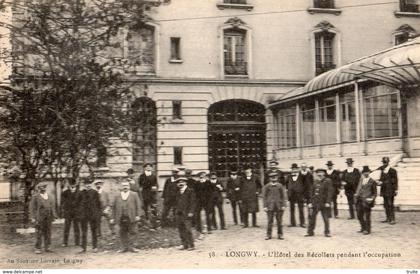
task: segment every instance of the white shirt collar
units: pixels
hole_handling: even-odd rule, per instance
[[[103,191],[101,187],[98,191],[98,188],[97,191],[100,195]]]
[[[152,172],[150,171],[146,171],[144,172],[146,176],[151,176],[152,174]]]
[[[306,175],[308,172],[308,170],[303,171],[302,169],[301,174]]]
[[[354,167],[347,167],[347,172],[352,173],[354,171]]]
[[[181,194],[183,194],[185,191],[187,187],[187,185],[184,186],[184,187],[180,189]]]
[[[121,193],[121,196],[124,201],[127,200],[130,193],[130,191],[124,192],[123,190]]]
[[[327,169],[327,174],[330,175],[333,173],[334,169],[329,170],[331,169]]]
[[[388,173],[390,168],[390,165],[389,165],[385,168],[384,168],[383,172],[384,170],[384,173]]]
[[[298,176],[298,174],[294,175],[292,175],[292,180],[295,181],[297,180]]]
[[[362,183],[363,184],[367,184],[370,178],[369,177],[365,178],[364,176]]]
[[[43,199],[48,200],[48,193],[46,192],[44,193],[40,193],[40,195]]]

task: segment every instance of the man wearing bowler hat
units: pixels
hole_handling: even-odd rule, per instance
[[[138,181],[140,186],[143,200],[143,209],[145,213],[145,217],[149,220],[149,208],[155,215],[156,203],[156,194],[158,190],[157,178],[153,172],[153,166],[150,162],[143,165],[144,171],[140,176]],[[153,216],[154,218],[157,216]]]
[[[238,225],[237,208],[239,208],[240,223],[241,222],[242,224],[242,211],[239,203],[238,202],[240,198],[240,187],[241,181],[238,175],[238,174],[237,170],[233,170],[231,171],[230,172],[230,176],[227,182],[227,198],[229,199],[232,209],[232,213],[235,226],[236,225]]]
[[[298,205],[300,226],[305,228],[304,204],[305,198],[308,198],[308,193],[307,195],[308,190],[305,184],[303,176],[300,174],[298,165],[294,162],[291,167],[292,172],[290,176],[288,177],[287,181],[288,195],[290,203],[290,223],[289,227],[296,227],[295,210],[295,204]]]
[[[171,210],[175,213],[176,200],[176,197],[178,189],[176,181],[177,173],[180,171],[175,167],[173,167],[171,177],[170,177],[166,179],[162,195],[163,201],[162,221],[162,225],[164,226],[168,225],[168,215]]]
[[[324,223],[324,235],[327,237],[331,237],[329,223],[329,219],[331,215],[331,205],[334,189],[333,184],[331,180],[325,176],[327,170],[323,169],[317,169],[316,171],[317,177],[310,192],[310,199],[308,205],[309,214],[310,218],[308,227],[308,231],[305,237],[314,236],[314,231],[318,212],[322,212],[321,213]]]
[[[359,231],[365,235],[371,234],[371,210],[374,206],[377,193],[377,186],[376,181],[369,177],[371,171],[368,166],[364,166],[362,170],[362,177],[360,180],[355,194],[358,218],[361,226],[361,230]]]
[[[325,172],[325,177],[331,179],[334,190],[332,198],[333,206],[334,218],[338,218],[337,198],[340,191],[341,185],[340,173],[336,170],[332,168],[334,165],[332,161],[327,161],[326,165],[327,167],[326,174]]]
[[[347,198],[349,209],[350,216],[349,219],[353,219],[355,218],[354,209],[354,203],[355,205],[354,197],[360,178],[360,173],[358,169],[353,167],[353,162],[354,162],[352,158],[347,158],[346,161],[347,167],[342,173],[342,185],[344,186],[345,194]]]
[[[61,209],[63,214],[64,220],[64,234],[62,247],[68,247],[68,241],[70,230],[71,225],[73,225],[74,237],[74,242],[76,246],[80,246],[80,221],[79,217],[78,207],[80,200],[80,192],[76,183],[72,178],[67,179],[68,183],[67,189],[63,191],[61,198]]]
[[[201,213],[204,209],[207,228],[207,233],[211,234],[211,214],[209,210],[209,202],[210,184],[209,180],[207,180],[206,176],[206,172],[202,172],[198,173],[199,179],[195,184],[194,191],[196,196],[195,215],[195,223],[196,229],[200,234],[199,239],[203,239],[203,230],[201,217]]]
[[[112,204],[113,209],[112,214],[112,218],[110,222],[119,226],[119,232],[121,243],[121,249],[117,252],[121,253],[130,251],[136,253],[139,251],[132,246],[134,241],[131,239],[130,241],[130,235],[135,235],[135,225],[140,219],[140,212],[141,210],[140,199],[136,192],[130,190],[130,183],[127,181],[123,181],[121,184],[121,190],[119,194],[115,198]]]
[[[54,200],[48,194],[46,190],[47,188],[47,184],[42,182],[37,185],[38,191],[31,199],[29,209],[31,220],[35,225],[36,235],[35,254],[42,254],[41,248],[43,239],[44,245],[45,252],[51,252],[50,248],[51,242],[51,235],[52,223],[56,217],[55,206]]]
[[[396,224],[395,219],[394,199],[398,192],[398,176],[396,170],[390,166],[390,161],[389,157],[382,157],[382,166],[378,169],[381,170],[381,175],[378,184],[381,186],[380,191],[380,195],[383,197],[386,216],[386,220],[382,221],[384,223],[389,223],[392,225]]]
[[[178,190],[176,198],[176,221],[182,244],[180,248],[182,250],[194,250],[194,241],[192,233],[192,220],[194,216],[195,208],[195,194],[193,190],[188,187],[187,183],[188,179],[185,175],[185,172],[181,171],[178,174],[178,178],[176,179],[179,190]]]
[[[210,193],[207,194],[210,195],[209,206],[209,211],[211,215],[211,221],[214,229],[217,229],[217,226],[215,210],[217,207],[218,215],[219,215],[220,227],[221,231],[226,229],[225,222],[223,207],[223,200],[224,200],[222,192],[224,191],[223,185],[217,177],[216,173],[212,172],[210,175]]]

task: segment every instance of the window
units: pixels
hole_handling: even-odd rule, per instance
[[[303,103],[301,106],[301,119],[302,123],[301,124],[302,142],[304,146],[313,145],[315,144],[316,121],[315,108],[315,104],[314,100],[309,102]]]
[[[102,145],[97,148],[97,153],[96,166],[99,167],[105,167],[107,164],[107,148],[104,146]]]
[[[355,95],[353,90],[347,92],[339,94],[340,107],[340,111],[341,127],[340,127],[342,142],[351,142],[357,140],[356,117],[356,110]]]
[[[314,7],[317,8],[331,9],[335,8],[334,3],[334,1],[332,0],[314,0]]]
[[[414,28],[407,24],[402,24],[394,33],[394,44],[397,45],[401,44],[408,41],[411,37],[415,37],[416,35],[416,31]]]
[[[223,3],[228,4],[247,4],[247,1],[245,0],[224,0]]]
[[[183,147],[174,147],[174,164],[177,165],[182,165],[183,163]]]
[[[395,35],[395,45],[398,45],[404,43],[408,41],[410,37],[410,34],[406,32],[402,33]]]
[[[154,73],[155,56],[154,49],[155,45],[154,36],[154,27],[146,25],[139,27],[134,27],[129,30],[126,38],[127,42],[125,57],[130,67],[130,72],[141,73]]]
[[[334,59],[334,50],[333,46],[334,38],[335,34],[331,32],[325,31],[315,33],[315,57],[316,75],[318,75],[335,68]]]
[[[238,29],[230,29],[224,31],[224,69],[225,75],[247,75],[246,49],[246,31]]]
[[[173,119],[176,120],[182,120],[182,101],[178,100],[174,100],[173,102],[172,100],[173,115]]]
[[[277,114],[277,120],[278,148],[289,148],[296,147],[296,107],[289,107],[280,110]]]
[[[170,59],[173,60],[178,60],[178,61],[182,59],[181,56],[180,48],[180,44],[181,38],[177,37],[171,37],[170,40],[171,51],[171,55]]]
[[[336,128],[337,124],[336,109],[336,100],[335,96],[330,96],[332,97],[323,98],[319,100],[320,133],[320,144],[327,144],[336,143],[337,139]]]
[[[369,139],[376,138],[395,137],[399,135],[399,93],[397,89],[381,85],[379,86],[369,87],[365,90],[364,95],[365,122],[366,126],[366,137]]]
[[[418,0],[400,0],[400,8],[401,12],[408,12],[419,13],[420,11],[420,1]]]

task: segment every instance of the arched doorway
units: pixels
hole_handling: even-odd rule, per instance
[[[261,104],[244,100],[226,100],[211,105],[208,111],[208,117],[209,169],[215,172],[222,177],[227,177],[231,169],[240,169],[248,165],[258,172],[264,168],[266,164],[266,138],[265,107]]]
[[[151,163],[156,164],[157,150],[157,116],[156,105],[154,101],[147,97],[141,97],[136,99],[132,105],[133,131],[132,139],[133,153],[132,151],[133,159],[133,168],[137,171],[141,171],[144,164],[147,163]]]

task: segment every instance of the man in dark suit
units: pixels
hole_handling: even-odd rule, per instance
[[[283,240],[282,221],[283,214],[286,206],[287,201],[287,197],[286,190],[283,185],[279,183],[278,178],[278,173],[274,171],[275,172],[270,173],[269,176],[270,182],[263,187],[262,194],[263,198],[264,210],[267,214],[268,223],[267,228],[267,234],[265,239],[268,240],[272,238],[272,228],[274,216],[276,217],[278,239]]]
[[[42,238],[44,241],[44,246],[45,252],[52,252],[50,248],[51,242],[51,235],[52,223],[56,217],[55,204],[53,198],[49,196],[46,190],[47,188],[47,184],[42,182],[37,185],[38,191],[31,199],[29,207],[29,212],[31,217],[31,221],[35,224],[36,233],[35,254],[41,254]]]
[[[310,191],[310,200],[308,205],[308,209],[310,212],[310,218],[309,222],[308,231],[305,237],[314,236],[314,231],[316,223],[317,214],[320,210],[324,223],[324,235],[327,237],[331,237],[329,223],[329,219],[331,216],[331,205],[333,194],[335,190],[331,179],[325,177],[326,169],[316,169],[317,178],[315,180],[311,190]]]
[[[143,201],[143,209],[145,213],[145,217],[149,220],[149,209],[153,210],[154,215],[156,214],[156,194],[158,190],[157,178],[153,171],[153,165],[150,163],[146,163],[144,166],[144,172],[140,175],[139,180],[139,185],[141,189]],[[155,218],[156,216],[152,216]],[[155,220],[151,220],[152,222]]]
[[[380,191],[380,195],[383,197],[386,216],[386,220],[382,221],[384,223],[389,223],[392,225],[396,224],[395,219],[394,199],[398,192],[398,178],[397,171],[389,165],[390,160],[389,157],[383,157],[382,162],[383,165],[378,169],[381,170],[381,175],[378,184],[381,186]]]
[[[358,169],[353,167],[353,162],[354,162],[352,158],[347,158],[346,161],[347,165],[347,169],[345,169],[342,173],[342,185],[344,186],[345,194],[347,198],[349,209],[350,216],[349,219],[354,219],[355,217],[354,210],[354,206],[355,202],[354,199],[354,195],[360,180],[360,173]]]
[[[167,179],[166,179],[162,195],[163,200],[162,221],[162,225],[166,226],[167,224],[168,226],[168,215],[171,210],[172,210],[174,214],[173,214],[175,218],[176,194],[177,196],[178,189],[176,181],[177,174],[179,170],[178,169],[174,167],[172,170],[172,176]]]
[[[80,193],[76,184],[71,178],[68,184],[68,188],[62,193],[61,200],[61,209],[65,220],[64,225],[64,234],[62,247],[68,247],[68,241],[71,224],[73,224],[74,238],[75,245],[78,246],[80,245],[80,221],[78,212],[78,208],[80,201]]]
[[[113,212],[112,216],[111,223],[117,223],[119,226],[119,233],[121,241],[121,249],[117,252],[121,253],[130,251],[136,253],[139,251],[132,246],[134,241],[132,238],[130,241],[130,234],[135,234],[135,230],[134,228],[136,224],[140,219],[141,206],[139,197],[136,192],[130,191],[130,183],[127,181],[123,181],[121,184],[121,192],[115,198],[112,204]]]
[[[305,192],[306,196],[304,197],[306,201],[306,203],[309,198],[309,193],[308,191],[311,187],[313,185],[314,179],[312,172],[309,169],[306,163],[302,163],[301,165],[300,176],[304,177],[303,178],[304,183],[306,191]]]
[[[257,222],[256,214],[259,210],[258,203],[258,196],[261,191],[262,187],[260,179],[258,176],[252,173],[252,167],[245,167],[245,176],[241,178],[240,195],[240,202],[242,207],[243,213],[243,221],[244,223],[243,228],[247,228],[249,225],[248,219],[250,212],[252,215],[252,223],[253,227],[258,227]]]
[[[87,248],[88,225],[90,227],[92,238],[92,245],[94,253],[98,252],[97,243],[97,223],[98,217],[101,213],[101,205],[99,193],[94,189],[92,187],[92,181],[89,179],[85,179],[84,184],[84,189],[80,192],[79,215],[81,219],[82,237],[82,249],[79,253],[85,253]]]
[[[238,175],[236,170],[232,170],[230,173],[230,176],[227,182],[227,198],[229,199],[232,209],[232,211],[234,223],[236,226],[238,223],[237,213],[237,209],[239,206],[239,210],[240,222],[243,223],[242,216],[242,211],[240,206],[238,202],[240,198],[240,185],[241,181]]]
[[[223,197],[222,193],[224,189],[221,183],[218,179],[216,173],[211,173],[210,176],[210,193],[207,194],[210,196],[209,205],[209,211],[211,215],[211,221],[214,229],[217,229],[217,226],[215,210],[217,208],[218,213],[220,222],[220,227],[222,230],[226,230],[225,221],[223,207]]]
[[[338,218],[338,213],[337,198],[340,192],[341,184],[340,174],[337,170],[333,169],[334,165],[332,161],[328,161],[326,164],[327,168],[326,172],[325,177],[331,179],[334,190],[332,198],[334,214],[334,218]]]
[[[281,184],[285,185],[286,183],[284,179],[283,173],[278,167],[278,161],[274,159],[271,159],[269,163],[269,169],[265,172],[264,181],[264,185],[270,182],[269,174],[273,172],[276,172],[278,175],[278,180]]]
[[[358,186],[355,193],[357,212],[358,218],[361,226],[361,230],[359,231],[365,235],[371,234],[371,210],[374,206],[375,201],[377,194],[377,184],[373,179],[369,177],[371,171],[368,166],[364,166],[362,170],[362,177],[359,181]]]
[[[199,180],[195,184],[194,191],[196,196],[195,217],[195,221],[196,229],[200,234],[199,239],[203,239],[203,231],[201,217],[201,212],[204,210],[206,218],[207,229],[207,233],[211,234],[211,215],[209,211],[209,204],[210,182],[207,180],[205,172],[199,172]]]
[[[290,223],[289,227],[296,227],[295,210],[295,204],[299,205],[298,206],[299,214],[300,226],[304,228],[305,226],[304,205],[305,197],[307,197],[307,187],[305,186],[304,177],[300,174],[298,165],[294,162],[291,167],[292,171],[291,175],[288,177],[287,181],[288,195],[290,203]]]
[[[192,219],[194,215],[195,209],[195,195],[194,191],[187,186],[188,177],[187,179],[184,172],[180,172],[178,177],[177,182],[179,189],[176,199],[176,219],[177,225],[182,243],[180,249],[185,250],[194,250],[194,241],[192,233]]]

